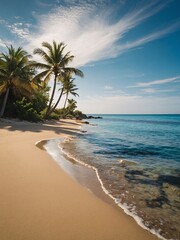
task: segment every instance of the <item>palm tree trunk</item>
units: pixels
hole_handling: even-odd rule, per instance
[[[47,118],[49,116],[49,112],[51,107],[55,92],[56,86],[57,79],[56,81],[57,75],[55,75],[54,82],[53,90],[51,96],[49,103],[48,108],[47,110],[44,118]]]
[[[64,105],[64,109],[65,109],[68,98],[68,94],[67,92],[65,101]]]
[[[9,94],[9,90],[11,89],[8,88],[5,95],[3,103],[0,114],[0,119],[4,114],[5,109],[7,102],[7,101]]]
[[[60,95],[56,103],[53,107],[49,112],[49,115],[55,110],[61,99],[64,89],[62,88]]]

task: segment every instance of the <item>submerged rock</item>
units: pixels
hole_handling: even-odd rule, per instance
[[[87,116],[87,119],[102,119],[102,117],[98,116]]]
[[[118,160],[118,162],[119,162],[121,166],[125,167],[128,166],[132,166],[133,164],[133,166],[138,164],[137,163],[130,161],[122,159]]]
[[[88,121],[84,121],[81,123],[85,124],[89,124],[89,122]]]

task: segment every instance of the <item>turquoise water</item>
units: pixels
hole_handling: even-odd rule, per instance
[[[88,131],[69,143],[64,143],[63,148],[75,158],[83,162],[96,168],[104,187],[120,206],[124,208],[128,213],[134,217],[138,223],[146,228],[150,229],[163,238],[168,239],[180,239],[180,144],[180,115],[100,115],[104,119],[89,119],[90,125],[83,125],[83,131]]]

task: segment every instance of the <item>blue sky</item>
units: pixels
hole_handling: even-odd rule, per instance
[[[51,41],[63,42],[67,44],[66,50],[71,52],[75,57],[72,65],[81,69],[85,75],[84,79],[76,79],[76,83],[79,88],[78,92],[80,96],[77,100],[79,109],[86,113],[180,113],[180,15],[179,11],[180,7],[180,0],[118,0],[114,1],[110,0],[42,0],[0,0],[0,51],[5,51],[5,44],[12,44],[17,47],[22,45],[28,52],[32,53],[34,48],[39,47],[43,41],[53,42]]]

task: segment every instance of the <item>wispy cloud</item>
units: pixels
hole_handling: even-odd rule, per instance
[[[7,22],[3,19],[0,19],[0,24],[5,24]]]
[[[117,95],[120,96],[128,96],[128,94],[122,90],[120,89],[114,88],[113,86],[108,85],[104,86],[105,94],[106,95],[110,96],[108,97],[116,95],[117,97]]]
[[[20,22],[15,22],[17,23],[9,24],[8,25],[9,30],[10,28],[11,33],[15,34],[16,35],[20,38],[25,39],[27,40],[30,34],[30,30],[29,29],[31,25],[32,24]]]
[[[53,6],[53,3],[48,3],[44,1],[40,0],[36,0],[37,5],[39,5],[41,7],[45,8],[49,8]]]
[[[109,85],[105,85],[107,86],[104,86],[104,90],[108,90],[108,91],[113,89],[113,87]]]
[[[140,82],[133,86],[128,86],[131,87],[148,87],[154,85],[158,85],[174,82],[179,82],[180,80],[180,74],[179,76],[168,78],[157,80],[156,80],[149,82]]]
[[[14,43],[12,42],[14,41],[10,41],[6,39],[1,39],[0,37],[0,47],[4,48],[5,47]]]
[[[71,50],[72,54],[75,55],[75,61],[72,63],[76,66],[82,66],[92,62],[115,57],[130,49],[139,47],[149,42],[162,37],[178,29],[179,25],[178,23],[161,30],[139,38],[135,41],[124,43],[128,32],[142,24],[144,21],[160,11],[168,4],[168,1],[163,1],[155,0],[142,5],[140,5],[132,10],[116,19],[116,22],[110,20],[114,9],[106,6],[105,1],[102,1],[100,6],[98,1],[93,1],[92,5],[88,1],[75,0],[68,8],[62,6],[54,8],[50,12],[43,15],[35,15],[37,21],[36,30],[29,35],[28,30],[17,25],[12,27],[12,31],[21,37],[25,37],[27,41],[25,45],[26,49],[31,51],[38,46],[44,41],[52,42],[52,40],[61,41],[65,42],[67,45],[67,50]]]
[[[147,89],[142,89],[142,91],[146,93],[151,93],[149,94],[154,93],[156,92],[156,89],[152,88],[145,88]]]
[[[3,40],[1,38],[0,40],[0,47],[4,47],[5,45]]]
[[[136,48],[145,44],[154,40],[159,39],[165,36],[166,35],[171,33],[178,29],[180,27],[180,23],[178,22],[166,28],[150,34],[143,37],[134,41],[123,44],[118,46],[118,51],[123,52],[131,49]]]
[[[175,92],[178,90],[176,89],[162,89],[148,88],[144,88],[146,89],[141,89],[142,92],[147,94],[148,92],[148,94],[163,93],[168,93]]]
[[[18,16],[14,16],[13,18],[9,19],[0,19],[0,24],[3,25],[3,28],[9,31],[5,33],[6,39],[5,38],[1,39],[1,42],[5,45],[3,46],[8,45],[13,43],[16,46],[23,42],[24,44],[25,42],[27,43],[30,33],[32,25],[32,24],[25,22],[25,21],[22,17]],[[9,34],[10,31],[11,35],[12,33],[11,38],[7,39],[7,37]],[[12,36],[13,34],[14,38],[12,38]],[[14,41],[15,40],[17,41]]]

